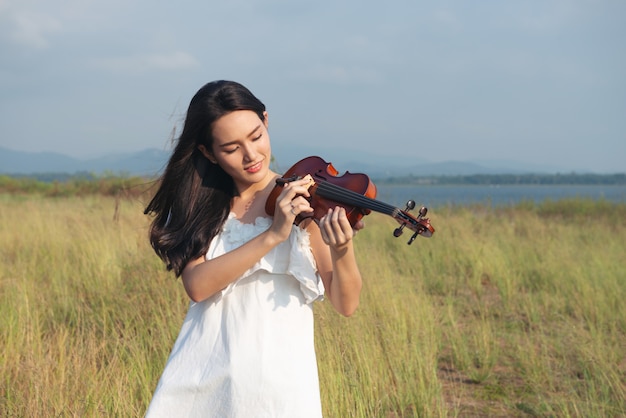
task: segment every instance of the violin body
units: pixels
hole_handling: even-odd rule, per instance
[[[315,183],[308,189],[311,196],[309,202],[314,210],[312,213],[304,213],[296,217],[296,226],[305,219],[311,218],[319,220],[327,213],[329,208],[340,206],[345,208],[349,222],[353,226],[365,215],[370,214],[370,210],[331,198],[321,198],[316,193],[321,182],[331,182],[335,185],[344,189],[353,191],[369,198],[375,198],[377,193],[376,186],[372,183],[367,175],[358,173],[354,174],[347,172],[341,176],[332,164],[325,161],[321,157],[312,156],[302,160],[289,169],[279,181],[270,194],[266,202],[266,211],[269,215],[273,215],[275,208],[275,203],[284,183],[311,175]]]
[[[299,161],[286,172],[283,177],[278,179],[266,202],[265,209],[269,215],[273,216],[277,199],[285,183],[303,178],[309,174],[312,178],[312,182],[309,188],[309,202],[314,211],[310,213],[304,213],[296,217],[295,224],[299,225],[303,220],[311,218],[318,221],[327,213],[329,208],[340,206],[346,210],[347,218],[353,227],[361,219],[373,210],[393,217],[401,224],[394,232],[394,236],[401,236],[404,226],[415,232],[409,244],[419,235],[430,237],[434,231],[428,219],[424,217],[427,211],[426,207],[421,208],[417,217],[411,215],[407,212],[414,207],[414,202],[410,200],[407,204],[407,210],[401,210],[375,199],[377,192],[376,187],[367,175],[359,173],[352,173],[346,172],[340,176],[338,170],[331,164],[316,156],[312,156]]]

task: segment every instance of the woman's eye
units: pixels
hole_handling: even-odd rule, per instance
[[[225,149],[224,152],[228,154],[231,154],[235,152],[238,148],[237,147],[235,148],[229,149]]]
[[[255,141],[259,140],[262,136],[263,135],[262,133],[257,136],[258,137],[253,138],[253,141]]]

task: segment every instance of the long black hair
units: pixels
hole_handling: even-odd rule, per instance
[[[264,121],[265,105],[259,100],[244,86],[236,82],[220,80],[206,84],[195,94],[190,103],[182,132],[161,178],[156,193],[143,212],[154,216],[149,232],[150,242],[155,252],[178,277],[190,260],[200,257],[207,252],[211,241],[220,231],[229,214],[232,198],[238,194],[233,179],[218,165],[210,162],[198,148],[201,144],[211,153],[213,144],[212,129],[213,123],[226,114],[238,110],[252,110]]]

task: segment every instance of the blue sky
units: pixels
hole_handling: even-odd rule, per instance
[[[0,146],[21,151],[55,151],[79,158],[151,148],[168,149],[173,128],[179,127],[190,98],[204,83],[216,79],[233,79],[245,84],[268,106],[274,151],[288,144],[356,149],[377,155],[399,155],[420,161],[477,160],[505,160],[578,171],[626,172],[626,2],[620,0],[445,1],[441,2],[345,0],[327,1],[265,0],[155,2],[147,0],[0,0]]]

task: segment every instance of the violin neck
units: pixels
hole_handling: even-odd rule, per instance
[[[328,182],[318,182],[316,193],[323,197],[331,200],[384,214],[394,217],[398,214],[399,209],[393,206],[377,200],[368,197],[353,191],[333,184]]]

